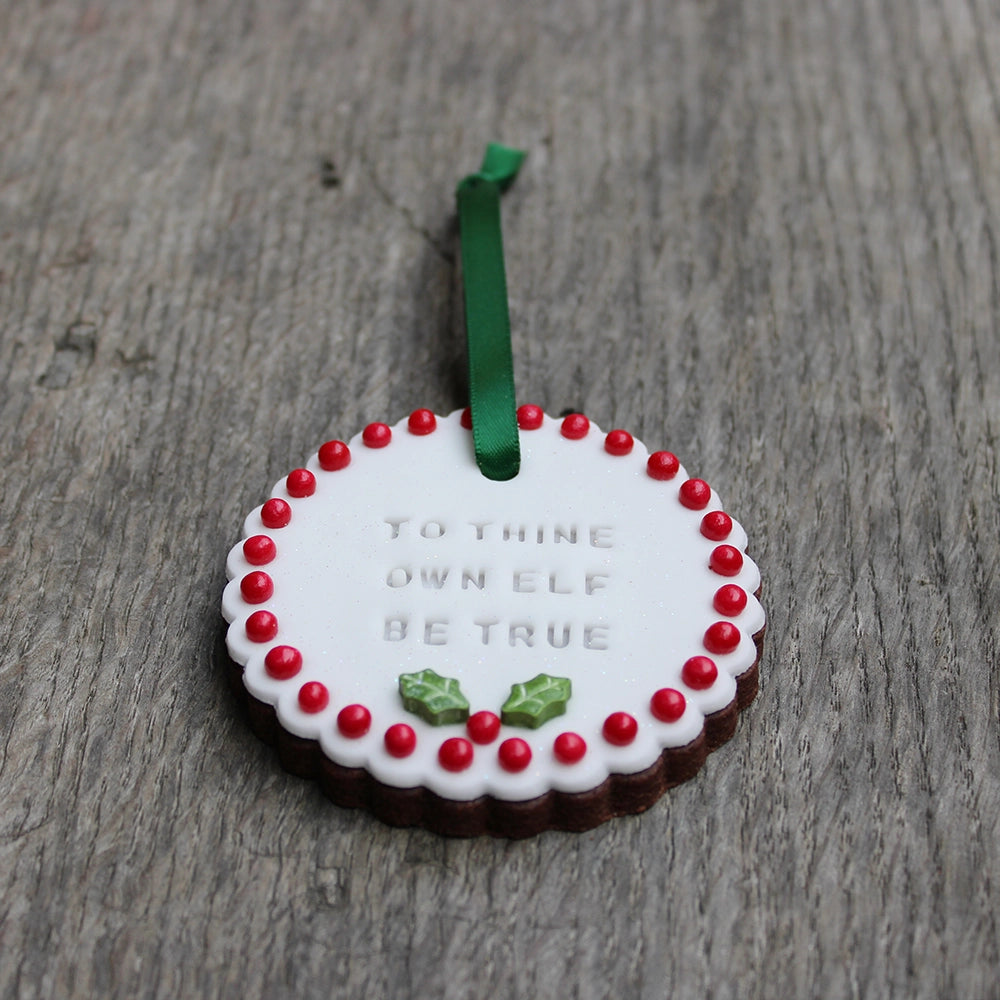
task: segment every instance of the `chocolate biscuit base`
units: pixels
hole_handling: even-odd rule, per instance
[[[728,741],[735,732],[739,713],[749,706],[758,692],[758,671],[765,629],[752,636],[758,653],[754,664],[736,679],[736,696],[726,707],[705,717],[704,727],[697,738],[685,746],[665,749],[653,765],[634,774],[612,774],[596,788],[576,794],[553,790],[528,801],[507,801],[488,796],[469,801],[448,800],[423,787],[399,788],[380,783],[364,769],[339,766],[324,755],[317,741],[291,735],[279,725],[274,708],[250,695],[242,683],[243,667],[230,660],[230,684],[247,708],[252,729],[261,740],[276,747],[281,765],[292,774],[317,780],[325,794],[338,806],[365,809],[387,824],[399,827],[422,827],[438,834],[460,837],[490,836],[513,839],[527,838],[549,830],[580,832],[591,829],[614,817],[644,812],[657,802],[667,790],[695,776],[710,753]]]

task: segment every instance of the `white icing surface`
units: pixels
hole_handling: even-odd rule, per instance
[[[637,440],[630,455],[615,458],[604,450],[605,435],[593,423],[582,441],[563,438],[558,418],[546,417],[540,429],[520,432],[521,472],[507,483],[487,480],[475,464],[471,432],[461,427],[457,410],[424,437],[410,433],[405,419],[392,428],[392,443],[381,449],[366,448],[358,434],[349,444],[352,462],[342,471],[324,472],[315,453],[307,465],[318,483],[312,497],[291,498],[282,479],[270,495],[289,501],[293,517],[285,528],[265,529],[258,506],[245,520],[243,538],[263,533],[274,540],[278,555],[265,566],[250,566],[239,543],[229,554],[222,613],[230,623],[226,642],[252,696],[276,707],[280,725],[293,734],[318,740],[329,759],[348,767],[364,767],[379,781],[395,787],[422,786],[459,801],[487,794],[506,800],[529,800],[553,788],[575,793],[596,787],[611,773],[635,773],[653,764],[664,747],[681,747],[699,736],[705,715],[727,706],[736,694],[735,679],[753,665],[757,653],[751,637],[764,626],[764,611],[753,595],[760,583],[759,570],[745,554],[746,535],[736,521],[726,543],[745,553],[742,569],[735,577],[722,577],[707,568],[715,543],[699,532],[704,512],[723,509],[715,491],[704,510],[687,510],[677,498],[687,475],[683,466],[670,481],[656,481],[646,473],[648,450]],[[464,723],[434,727],[402,707],[397,677],[427,668],[459,681],[473,713],[485,709],[499,716],[512,684],[546,673],[573,681],[567,712],[533,730],[505,725],[495,742],[474,746],[474,761],[467,770],[453,774],[439,765],[437,750],[448,736],[468,737]],[[265,672],[264,655],[275,645],[292,645],[302,653],[303,669],[291,680],[274,680]],[[690,690],[681,680],[681,667],[690,656],[711,655],[720,676],[708,691]],[[739,647],[727,655],[707,654],[702,641],[709,624],[732,620],[742,631]],[[660,723],[649,710],[650,696],[664,686],[682,691],[688,706],[678,722]],[[626,747],[611,746],[602,736],[603,721],[613,711],[626,711],[638,721],[638,737]],[[337,713],[352,702],[365,705],[372,713],[372,729],[361,739],[346,738],[337,729]],[[520,774],[504,771],[496,754],[501,742],[515,735],[529,742],[532,763]],[[384,747],[384,731],[396,721],[410,724],[418,739],[412,756],[392,758]],[[728,620],[712,608],[713,595],[725,583],[737,583],[749,596],[744,612]],[[265,571],[275,583],[273,597],[259,606],[244,602],[239,581],[251,570]],[[245,620],[260,608],[276,614],[280,631],[271,643],[255,643],[246,638]],[[583,736],[588,750],[580,762],[568,766],[554,760],[553,740],[566,730]],[[315,715],[300,710],[297,691],[306,681],[319,680],[330,690],[330,706]],[[386,618],[407,620],[405,640],[386,641]],[[568,625],[569,645],[553,649],[548,640],[549,624],[558,645]],[[496,620],[484,645],[481,621]]]

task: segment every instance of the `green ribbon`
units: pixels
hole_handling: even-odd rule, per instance
[[[510,327],[500,219],[500,196],[513,182],[526,154],[497,144],[489,144],[480,171],[465,178],[459,183],[456,193],[459,217],[468,353],[471,413],[476,462],[485,477],[498,481],[509,480],[517,475],[520,464]]]

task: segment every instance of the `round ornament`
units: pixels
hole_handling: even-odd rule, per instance
[[[330,441],[284,479],[246,519],[242,539],[229,553],[223,602],[228,648],[258,734],[277,743],[283,765],[318,780],[336,803],[367,808],[390,824],[423,826],[447,834],[525,836],[552,828],[582,831],[619,814],[644,811],[669,787],[694,775],[709,752],[733,735],[738,712],[754,698],[765,622],[758,569],[746,553],[747,535],[706,481],[691,477],[671,452],[653,451],[622,429],[606,434],[580,413],[561,419],[526,405],[518,410],[519,473],[506,481],[489,480],[479,470],[468,411],[440,416],[422,408],[394,426],[373,422],[349,442]]]

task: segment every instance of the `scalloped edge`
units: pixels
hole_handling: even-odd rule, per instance
[[[520,840],[551,830],[584,833],[616,817],[641,813],[649,809],[670,789],[696,776],[710,753],[729,741],[736,731],[739,714],[750,705],[758,693],[760,664],[766,626],[752,637],[758,654],[752,666],[736,678],[736,696],[726,707],[706,716],[700,736],[683,747],[664,749],[658,759],[645,770],[631,774],[611,774],[599,786],[586,792],[570,793],[553,790],[528,801],[510,801],[488,796],[466,801],[448,800],[424,787],[399,788],[379,782],[364,769],[340,766],[325,756],[318,741],[295,736],[281,727],[274,707],[252,696],[243,683],[243,666],[229,658],[229,679],[231,688],[248,712],[251,728],[260,740],[276,748],[281,767],[296,776],[317,780],[324,793],[338,806],[365,810],[390,827],[420,827],[441,835],[460,837],[489,836]]]

